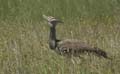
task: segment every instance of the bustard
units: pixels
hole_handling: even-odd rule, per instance
[[[60,54],[66,54],[75,55],[82,52],[88,52],[97,54],[98,56],[102,56],[106,58],[108,58],[107,55],[108,54],[104,51],[98,48],[92,47],[83,42],[77,41],[79,40],[75,40],[71,39],[73,40],[68,39],[64,40],[57,40],[56,37],[56,26],[58,23],[62,23],[62,21],[60,21],[57,19],[51,16],[49,16],[43,15],[43,16],[48,22],[50,31],[49,34],[49,46],[50,48],[55,50],[56,51]]]

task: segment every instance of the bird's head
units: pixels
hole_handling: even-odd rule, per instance
[[[43,15],[43,19],[44,18],[47,20],[50,27],[54,27],[59,23],[63,23],[63,22],[51,16],[49,16]]]

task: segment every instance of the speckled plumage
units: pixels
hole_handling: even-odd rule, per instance
[[[81,53],[88,52],[89,53],[93,53],[99,56],[103,56],[103,57],[107,58],[107,56],[106,52],[96,47],[93,47],[84,42],[78,40],[74,40],[68,39],[67,40],[59,41],[57,44],[56,51],[57,51],[61,54],[68,54],[75,55]]]

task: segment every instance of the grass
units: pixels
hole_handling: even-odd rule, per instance
[[[120,72],[119,67],[120,69],[120,45],[120,29],[119,22],[120,18],[119,17],[120,7],[119,3],[120,3],[118,0],[105,0],[104,2],[100,0],[96,1],[97,0],[59,0],[61,1],[53,0],[35,0],[37,1],[29,0],[0,0],[0,74],[119,74]],[[51,15],[58,17],[59,17],[59,19],[63,20],[64,24],[62,25],[58,25],[57,30],[58,35],[57,38],[62,39],[77,39],[83,41],[90,44],[90,45],[99,47],[101,48],[108,53],[108,54],[112,59],[113,60],[108,60],[101,57],[98,57],[92,54],[80,54],[82,58],[75,57],[69,58],[62,56],[59,55],[52,50],[48,47],[48,31],[49,31],[48,27],[47,22],[43,20],[42,15],[42,14]]]

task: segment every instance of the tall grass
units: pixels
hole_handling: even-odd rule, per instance
[[[117,0],[110,0],[112,1],[107,0],[103,1],[99,0],[100,1],[92,0],[74,0],[76,1],[68,0],[59,0],[61,1],[53,0],[50,1],[46,0],[34,0],[36,1],[30,0],[1,0],[0,5],[0,18],[5,19],[9,18],[12,19],[20,18],[36,20],[38,21],[41,17],[42,14],[46,14],[50,15],[59,16],[61,18],[65,18],[69,19],[76,18],[89,18],[95,20],[96,18],[101,20],[102,18],[107,19],[111,17],[111,18],[115,15],[116,15],[115,13],[119,14],[118,13],[120,5],[119,4],[120,2]]]
[[[99,0],[0,0],[0,74],[119,74],[120,72],[119,67],[120,69],[120,58],[119,60],[120,54],[120,27],[119,22],[120,18],[120,1],[118,0],[103,0],[105,1]],[[108,53],[108,56],[112,58],[112,60],[108,60],[101,57],[98,57],[92,54],[80,54],[81,58],[75,57],[69,58],[62,56],[59,55],[52,50],[48,48],[48,31],[49,31],[48,27],[47,22],[44,21],[42,17],[43,14],[50,15],[52,15],[64,21],[63,25],[58,25],[57,30],[57,38],[62,39],[77,39],[85,42],[93,46],[96,46],[101,48]]]

